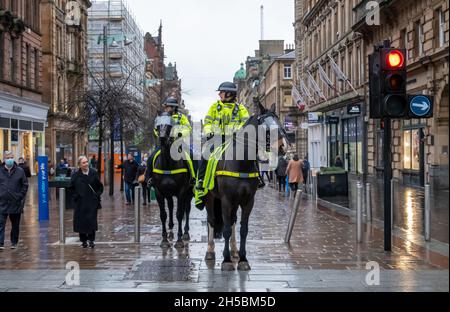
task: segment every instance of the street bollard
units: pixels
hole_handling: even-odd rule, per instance
[[[313,175],[312,178],[312,196],[314,201],[317,201],[317,175]]]
[[[394,189],[395,191],[394,185],[394,181],[392,178],[390,182],[391,194],[391,229],[393,229],[394,221],[394,211],[395,205],[394,200],[395,202],[395,198]]]
[[[362,242],[362,210],[363,198],[362,200],[363,194],[363,187],[362,183],[358,182],[357,183],[357,212],[356,210],[357,216],[357,242],[360,243]]]
[[[430,185],[426,183],[425,188],[425,202],[424,221],[424,233],[425,239],[426,241],[430,241],[431,237],[431,214],[430,195],[431,197],[430,190]]]
[[[302,190],[297,190],[293,206],[292,208],[288,226],[287,231],[285,237],[285,243],[289,243],[292,233],[298,211],[300,206],[302,194]]]
[[[291,190],[293,189],[289,189],[289,206],[292,207],[294,201],[295,195],[295,193]]]
[[[135,188],[135,196],[134,200],[135,208],[135,243],[140,243],[140,218],[141,204],[142,190],[142,186],[138,186],[136,187]]]
[[[371,185],[370,183],[366,183],[366,214],[367,222],[372,222],[372,212],[371,191]]]
[[[64,220],[66,205],[66,189],[64,188],[59,188],[59,224],[60,228],[59,235],[60,244],[65,244],[65,235]]]

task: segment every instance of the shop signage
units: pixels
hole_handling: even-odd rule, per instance
[[[39,207],[38,220],[41,221],[49,221],[49,199],[48,194],[49,196],[48,175],[48,156],[38,156],[38,166],[39,170],[38,175],[38,190],[39,198],[38,209]]]
[[[361,114],[361,104],[351,104],[347,106],[347,113],[350,115],[356,115]]]
[[[339,117],[331,116],[327,116],[326,119],[326,123],[329,124],[339,124]]]
[[[323,118],[322,113],[318,112],[309,112],[308,115],[308,123],[319,123],[321,122]]]
[[[22,106],[14,105],[13,104],[13,109],[12,109],[14,113],[21,113],[22,111]]]

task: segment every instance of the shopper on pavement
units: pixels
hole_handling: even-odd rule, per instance
[[[115,167],[119,169],[124,169],[124,177],[125,187],[126,203],[127,205],[131,205],[134,200],[134,188],[137,184],[137,176],[139,164],[134,160],[134,158],[133,154],[129,153],[127,161],[126,161],[122,164],[118,166]]]
[[[80,156],[78,160],[78,171],[72,175],[71,182],[71,188],[73,192],[73,198],[75,206],[73,222],[74,232],[79,233],[80,240],[83,248],[87,248],[89,243],[89,248],[94,248],[95,244],[95,236],[98,229],[97,212],[101,207],[101,195],[103,192],[103,185],[96,170],[89,167],[89,162],[86,156]]]
[[[335,161],[335,166],[338,167],[344,167],[344,165],[342,161],[340,156],[338,156],[340,155],[336,156]]]
[[[18,166],[22,168],[24,171],[27,178],[29,178],[31,177],[31,173],[30,168],[25,161],[23,157],[20,157],[19,160]]]
[[[4,154],[4,162],[0,167],[0,251],[4,250],[5,228],[7,220],[9,217],[12,227],[10,236],[11,242],[11,249],[16,249],[19,243],[20,223],[21,216],[23,213],[25,200],[28,188],[28,182],[24,170],[17,165],[14,160],[14,156],[12,152],[6,151]]]
[[[302,166],[302,161],[300,160],[298,155],[295,155],[293,159],[289,161],[286,172],[289,178],[289,183],[291,191],[295,193],[298,189],[298,185],[299,183],[303,183]]]
[[[147,166],[148,156],[144,155],[140,165],[139,165],[137,174],[138,176],[138,181],[142,188],[143,203],[143,207],[147,205],[147,194],[149,190],[148,189],[148,181],[146,173],[147,173]]]
[[[279,189],[280,192],[284,192],[284,191],[286,187],[286,172],[288,164],[287,160],[286,160],[285,156],[280,156],[278,160],[278,164],[276,169],[275,171],[277,178]]]

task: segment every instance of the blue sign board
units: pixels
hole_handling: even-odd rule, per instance
[[[41,221],[45,221],[49,220],[49,196],[48,173],[48,156],[38,156],[38,186],[39,202],[38,209],[39,207],[38,220]]]
[[[411,96],[409,105],[411,114],[414,115],[411,117],[424,117],[429,115],[430,111],[432,112],[432,102],[429,97],[422,95]]]

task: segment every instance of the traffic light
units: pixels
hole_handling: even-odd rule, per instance
[[[408,112],[406,88],[406,68],[405,49],[382,48],[380,52],[381,54],[381,73],[382,99],[383,111],[385,116],[395,118],[406,117]]]
[[[392,48],[380,47],[374,53],[369,56],[369,75],[370,97],[370,118],[381,118],[385,117],[396,118],[408,117],[408,98],[406,92],[406,50]]]

